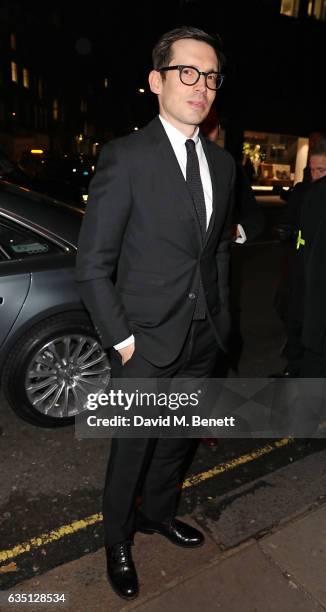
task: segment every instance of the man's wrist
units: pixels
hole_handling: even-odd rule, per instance
[[[134,343],[135,341],[135,339],[133,335],[132,335],[127,338],[119,343],[113,346],[114,349],[118,350],[126,347]]]

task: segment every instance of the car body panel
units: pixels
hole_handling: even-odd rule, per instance
[[[26,220],[30,226],[34,225],[35,229],[39,228],[47,231],[54,236],[76,247],[81,223],[84,211],[82,209],[68,205],[50,198],[42,194],[38,194],[30,190],[0,181],[0,208],[3,213],[10,212],[11,215],[17,215],[21,221]]]
[[[0,348],[2,353],[2,347],[21,311],[30,287],[31,275],[27,273],[26,273],[12,275],[0,276]]]
[[[77,289],[74,276],[74,257],[57,255],[53,257],[47,266],[46,258],[41,258],[19,262],[5,262],[6,267],[20,263],[23,270],[27,268],[31,271],[28,290],[23,303],[9,329],[6,322],[1,319],[0,330],[1,339],[1,329],[5,339],[1,345],[0,364],[0,369],[6,356],[14,345],[18,338],[39,322],[53,315],[71,311],[84,310]],[[0,287],[4,279],[10,278],[14,280],[20,276],[2,276],[2,263],[0,269]]]
[[[0,304],[0,368],[2,367],[9,353],[19,338],[40,321],[57,314],[70,312],[85,311],[80,299],[74,277],[75,260],[78,236],[83,212],[27,189],[0,181],[0,221],[13,223],[41,235],[57,246],[56,252],[0,261],[0,297],[4,298]]]

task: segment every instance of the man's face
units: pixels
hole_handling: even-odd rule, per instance
[[[309,161],[309,165],[311,173],[312,180],[314,181],[326,176],[326,155],[312,155]]]
[[[188,137],[192,135],[196,126],[201,123],[208,113],[215,98],[216,92],[206,87],[205,77],[201,75],[199,81],[193,85],[185,85],[181,82],[178,69],[165,72],[165,78],[157,71],[151,71],[149,79],[151,90],[158,95],[160,115],[168,121]],[[168,66],[183,65],[196,67],[200,71],[219,71],[219,65],[216,54],[213,48],[205,42],[189,39],[181,39],[172,44],[172,58]]]

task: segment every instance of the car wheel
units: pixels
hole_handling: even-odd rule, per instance
[[[85,404],[89,393],[105,392],[110,378],[110,365],[106,354],[86,313],[72,312],[51,317],[33,327],[30,331],[20,338],[10,353],[3,373],[2,382],[4,393],[10,405],[19,416],[32,423],[48,427],[66,425],[73,422],[75,416],[85,410]]]

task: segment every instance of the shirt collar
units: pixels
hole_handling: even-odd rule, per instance
[[[160,119],[167,134],[172,144],[176,145],[184,145],[188,138],[181,132],[159,114],[159,119]],[[199,127],[197,126],[195,131],[191,139],[195,141],[196,146],[199,141]]]

